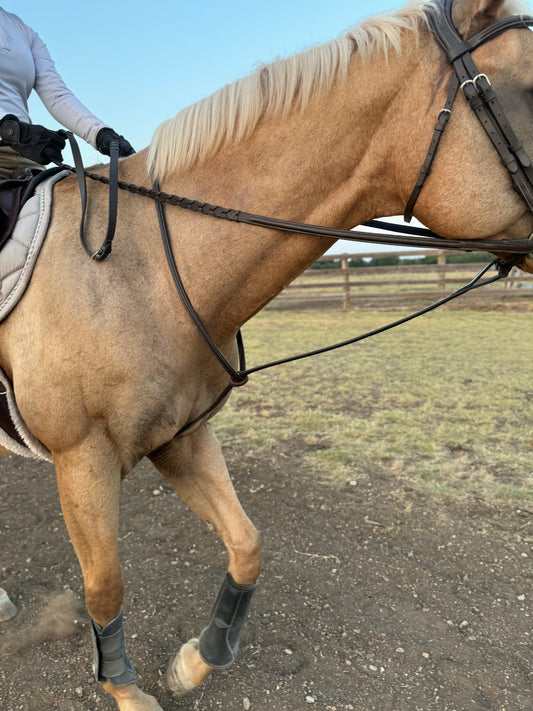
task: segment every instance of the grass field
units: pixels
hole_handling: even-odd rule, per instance
[[[236,390],[213,424],[222,442],[246,453],[270,449],[275,457],[286,447],[302,449],[302,467],[339,485],[372,474],[377,468],[419,487],[457,496],[477,495],[488,501],[531,501],[533,385],[533,313],[441,311],[359,344],[335,352],[252,375],[248,386]],[[288,312],[266,311],[255,317],[243,330],[249,366],[351,337],[397,318],[399,313],[316,311]]]

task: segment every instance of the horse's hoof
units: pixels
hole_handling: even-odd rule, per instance
[[[166,675],[168,687],[175,697],[182,697],[193,689],[200,685],[207,677],[212,668],[203,662],[198,652],[199,644],[198,639],[193,639],[184,644],[176,656],[170,662]]]
[[[0,588],[0,622],[8,621],[16,616],[18,611],[15,605],[11,601],[8,595],[4,589]]]
[[[124,686],[114,687],[110,682],[106,681],[102,686],[114,699],[119,711],[163,711],[155,698],[141,691],[135,684]]]
[[[177,697],[183,696],[193,689],[195,685],[190,679],[187,671],[185,667],[184,658],[189,653],[198,651],[198,639],[194,638],[185,644],[171,661],[168,668],[166,677],[168,686],[173,695]]]

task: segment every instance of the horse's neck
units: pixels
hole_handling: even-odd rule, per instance
[[[263,122],[251,138],[238,145],[227,148],[185,176],[173,176],[170,187],[189,197],[228,207],[284,219],[349,228],[379,214],[391,214],[402,208],[385,175],[390,174],[391,144],[395,135],[385,131],[400,85],[395,58],[388,64],[380,57],[364,66],[357,59],[348,80],[334,86],[329,93],[313,101],[303,112],[293,112],[283,119]],[[177,250],[184,268],[192,299],[221,337],[250,318],[331,245],[330,240],[289,235],[193,216],[186,222],[181,214],[173,226]]]

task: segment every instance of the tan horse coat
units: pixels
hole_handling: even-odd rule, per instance
[[[0,365],[12,379],[21,413],[30,429],[53,453],[64,517],[83,571],[88,612],[102,626],[115,617],[122,604],[123,586],[117,551],[119,486],[122,478],[147,454],[196,514],[212,523],[228,549],[230,572],[239,583],[254,583],[260,572],[260,538],[236,498],[219,448],[207,423],[199,424],[178,439],[176,433],[215,400],[229,380],[184,312],[166,266],[152,201],[121,192],[118,229],[111,258],[99,265],[89,260],[76,239],[80,214],[77,181],[72,177],[56,187],[53,221],[30,287],[17,309],[1,326]],[[279,114],[262,113],[251,133],[237,142],[229,140],[190,166],[160,174],[163,191],[280,218],[347,228],[375,217],[402,213],[431,138],[435,119],[445,100],[450,69],[420,18],[419,3],[406,12],[417,31],[400,30],[401,54],[379,39],[367,62],[354,47],[344,78],[335,78],[327,89],[309,97],[304,106]],[[190,298],[218,344],[234,360],[236,330],[329,246],[329,240],[282,235],[167,208],[173,248]],[[449,237],[524,239],[533,231],[533,219],[516,193],[484,134],[464,102],[458,101],[432,173],[417,203],[416,215],[429,227]],[[529,153],[533,155],[533,125],[527,92],[533,85],[533,34],[513,30],[475,51],[476,62],[497,87],[512,87],[516,103],[508,113]],[[456,0],[453,13],[457,26],[470,33],[493,19],[503,3],[487,0]],[[89,239],[96,248],[105,230],[107,195],[101,184],[90,184]],[[160,707],[134,685],[110,688],[121,711],[149,711]],[[178,662],[191,687],[201,682],[210,671],[192,646],[187,646]],[[145,151],[121,163],[120,180],[149,185]],[[383,36],[385,21],[375,23],[377,37]]]

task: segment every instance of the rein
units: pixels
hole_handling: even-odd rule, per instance
[[[230,377],[230,387],[240,386],[247,383],[249,375],[267,369],[335,350],[379,334],[412,320],[472,290],[505,278],[514,265],[515,257],[511,257],[507,260],[495,259],[487,265],[467,284],[461,287],[449,295],[426,307],[406,317],[402,318],[382,327],[342,342],[247,369],[244,362],[244,350],[240,330],[237,336],[239,349],[240,365],[238,370],[230,363],[213,340],[189,299],[180,276],[171,245],[162,201],[156,201],[156,206],[162,238],[170,271],[183,304],[202,335],[218,360]],[[482,279],[486,272],[494,266],[498,267],[498,274],[486,279]],[[158,192],[158,187],[156,183],[153,188]]]
[[[84,230],[87,205],[87,197],[86,176],[91,177],[84,169],[79,147],[73,134],[69,131],[62,131],[63,135],[68,138],[76,168],[60,166],[76,174],[80,192],[82,214],[81,216],[79,232],[80,241],[86,253],[96,261],[102,261],[110,254],[112,247],[112,242],[115,234],[118,211],[118,170],[119,144],[118,140],[111,140],[110,145],[110,167],[108,183],[109,187],[108,218],[108,224],[105,238],[100,248],[94,253],[88,246],[85,239]]]
[[[157,203],[169,205],[215,218],[241,223],[273,230],[308,236],[393,246],[445,249],[469,252],[474,250],[505,252],[524,257],[533,251],[531,238],[527,240],[469,240],[447,239],[426,228],[420,228],[409,225],[398,225],[380,220],[365,221],[364,226],[381,229],[402,234],[384,235],[368,232],[334,228],[273,218],[215,205],[164,192],[155,183],[152,189],[118,180],[115,185],[121,190],[151,199]],[[86,177],[110,186],[110,177],[85,171],[82,165],[77,163],[75,168],[65,165],[60,167],[74,173],[81,171]],[[69,141],[75,140],[71,133]]]

